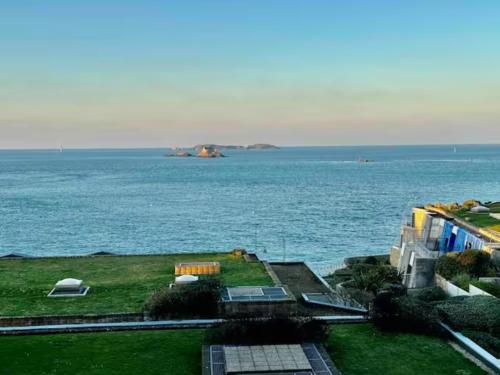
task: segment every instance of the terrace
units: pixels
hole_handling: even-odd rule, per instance
[[[226,286],[248,286],[254,285],[273,286],[272,280],[261,262],[247,262],[242,255],[227,253],[207,253],[202,254],[149,255],[135,256],[103,256],[0,259],[0,316],[9,317],[51,315],[133,313],[141,312],[146,299],[153,291],[174,281],[175,264],[181,262],[198,262],[213,261],[220,262],[221,268],[220,277]],[[90,289],[87,295],[75,298],[48,298],[47,294],[51,291],[57,281],[67,277],[76,277],[83,280]]]

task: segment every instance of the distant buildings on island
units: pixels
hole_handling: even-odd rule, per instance
[[[261,150],[280,149],[277,146],[269,144],[255,144],[246,146],[232,145],[203,144],[202,144],[200,144],[193,147],[194,152],[192,153],[186,149],[176,148],[174,153],[165,155],[168,157],[192,157],[196,156],[202,158],[211,158],[226,157],[220,150]]]

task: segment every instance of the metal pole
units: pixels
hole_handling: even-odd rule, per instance
[[[286,262],[286,239],[284,235],[282,239],[283,251],[283,262]]]

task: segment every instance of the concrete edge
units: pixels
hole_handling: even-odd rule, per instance
[[[330,303],[315,301],[310,300],[307,295],[308,294],[322,294],[320,293],[302,293],[302,298],[303,298],[305,302],[312,304],[340,309],[348,311],[356,312],[361,313],[368,314],[368,310],[367,310],[363,308],[350,307],[348,306]]]
[[[267,273],[268,273],[275,285],[276,286],[282,286],[282,282],[281,281],[270,265],[271,263],[267,261],[261,261]]]
[[[34,256],[26,254],[17,254],[17,256],[12,257],[10,253],[0,255],[0,261],[7,260],[32,260],[55,259],[85,258],[98,257],[106,258],[109,257],[144,257],[167,256],[197,255],[231,254],[233,250],[225,251],[215,250],[211,252],[180,252],[168,253],[164,252],[152,253],[132,254],[128,253],[119,253],[105,252],[109,254],[97,254],[101,251],[77,255],[64,255],[42,256]]]
[[[440,323],[443,328],[448,332],[459,345],[489,368],[498,373],[500,373],[500,360],[496,358],[491,354],[473,341],[462,334],[453,330],[447,325],[443,323]]]
[[[208,328],[216,326],[226,321],[226,319],[196,319],[194,320],[168,320],[156,321],[134,322],[106,323],[78,324],[45,325],[39,326],[28,326],[0,327],[0,336],[13,335],[30,335],[45,334],[68,333],[95,332],[127,331],[140,330],[158,330],[177,329],[200,328]],[[315,320],[324,321],[328,323],[364,323],[369,319],[363,315],[349,316],[335,315],[333,316],[317,316],[312,318]]]

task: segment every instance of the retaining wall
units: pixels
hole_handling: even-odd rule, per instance
[[[436,285],[445,291],[446,294],[451,297],[462,296],[470,296],[469,292],[466,291],[456,286],[441,276],[437,274],[435,274],[435,281]]]
[[[66,315],[54,316],[56,315],[40,316],[10,317],[0,317],[0,326],[6,327],[23,326],[61,325],[70,324],[77,324],[106,323],[129,322],[140,322],[145,320],[145,317],[143,313],[117,313],[113,314],[108,314]]]

